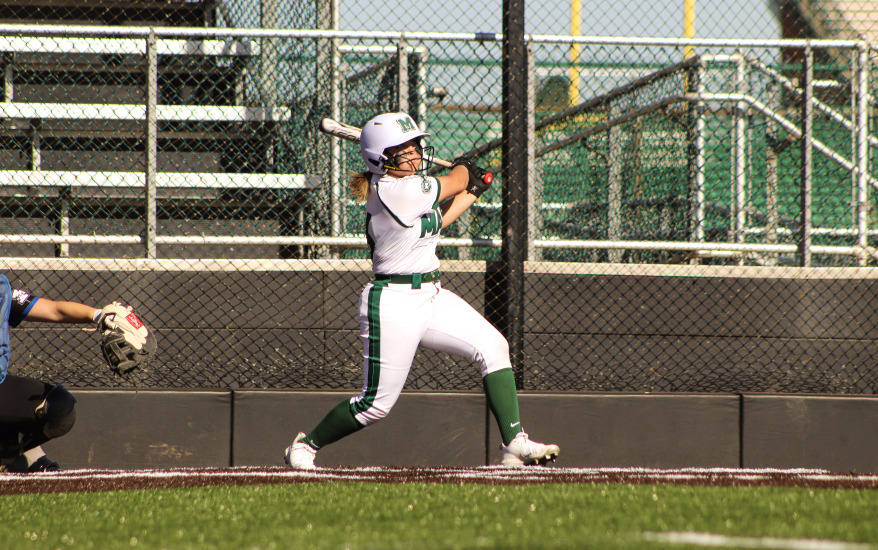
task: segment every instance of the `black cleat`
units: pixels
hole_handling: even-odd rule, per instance
[[[44,455],[39,458],[27,468],[27,472],[30,473],[54,471],[60,471],[61,467],[58,463]]]
[[[0,473],[32,473],[54,471],[62,470],[58,463],[44,455],[37,459],[34,463],[29,466],[27,464],[27,460],[24,455],[19,455],[10,463],[0,467]]]

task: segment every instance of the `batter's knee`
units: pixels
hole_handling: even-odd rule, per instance
[[[43,434],[50,439],[62,436],[70,431],[75,423],[76,417],[75,405],[76,401],[73,395],[61,386],[54,386],[47,394],[42,403],[36,408],[35,413],[36,418],[43,422]]]
[[[480,343],[479,350],[480,360],[480,368],[482,376],[507,368],[511,368],[509,345],[506,339],[498,332],[494,337],[487,339]]]

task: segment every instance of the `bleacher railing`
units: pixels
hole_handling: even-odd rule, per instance
[[[345,174],[360,167],[356,148],[318,134],[317,122],[325,115],[358,125],[380,110],[406,110],[431,132],[439,156],[469,155],[501,175],[501,45],[499,35],[258,30],[1,26],[0,48],[4,53],[4,98],[0,105],[6,161],[0,173],[0,189],[7,200],[0,235],[7,253],[38,256],[172,257],[209,249],[221,257],[235,247],[237,257],[363,258],[362,213],[346,194]],[[531,154],[530,258],[560,261],[663,262],[669,259],[766,265],[783,264],[868,265],[876,255],[868,189],[877,183],[869,162],[877,139],[869,130],[872,71],[869,45],[858,41],[754,41],[629,39],[529,36],[530,77]],[[451,258],[493,259],[502,241],[495,213],[501,208],[499,183],[441,244]],[[567,56],[575,44],[578,59]]]

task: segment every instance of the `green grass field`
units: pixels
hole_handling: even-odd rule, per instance
[[[724,547],[841,549],[878,547],[878,491],[787,488],[694,487],[669,485],[579,484],[506,485],[407,483],[318,482],[289,484],[79,493],[0,496],[0,549],[30,548],[265,549],[308,548],[352,549],[433,548],[699,548],[655,540],[657,533],[692,532],[748,538],[727,540]]]

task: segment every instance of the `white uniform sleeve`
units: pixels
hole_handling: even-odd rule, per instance
[[[396,179],[385,178],[380,181],[377,187],[377,196],[384,206],[399,223],[407,227],[411,226],[424,215],[434,210],[437,206],[440,189],[440,184],[436,178],[416,175],[404,178]]]

